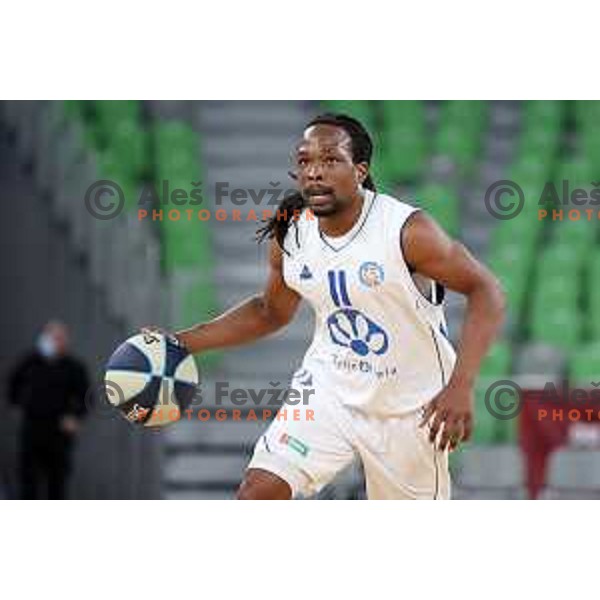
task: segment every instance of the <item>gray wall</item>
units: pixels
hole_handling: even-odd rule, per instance
[[[128,335],[125,324],[111,319],[102,292],[90,285],[87,263],[70,248],[68,230],[53,220],[48,198],[35,190],[27,164],[19,164],[16,157],[10,125],[0,125],[0,198],[4,212],[0,221],[0,272],[3,280],[0,313],[2,339],[0,354],[0,486],[5,496],[14,494],[19,413],[6,403],[6,374],[22,353],[30,348],[38,329],[48,318],[61,318],[72,328],[73,352],[86,362],[93,383],[101,382],[102,366],[114,347]],[[95,409],[86,421],[76,452],[76,466],[71,488],[72,498],[155,498],[160,496],[160,433],[135,430],[111,411]]]

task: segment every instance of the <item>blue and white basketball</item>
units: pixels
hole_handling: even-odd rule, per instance
[[[193,356],[171,339],[156,331],[141,333],[131,337],[119,346],[111,356],[106,367],[105,379],[106,393],[108,400],[129,422],[147,427],[161,427],[180,419],[184,410],[190,406],[197,390],[199,376]]]

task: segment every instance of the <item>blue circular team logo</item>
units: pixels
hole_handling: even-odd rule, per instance
[[[384,354],[389,347],[388,336],[384,329],[360,312],[351,308],[343,308],[330,315],[327,320],[327,324],[330,336],[334,343],[344,347],[348,347],[360,356],[365,356],[371,353],[378,355]]]
[[[359,279],[365,286],[374,288],[380,285],[384,280],[384,271],[382,266],[373,261],[367,261],[362,264],[359,269]]]

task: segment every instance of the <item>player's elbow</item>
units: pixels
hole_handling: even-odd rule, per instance
[[[485,305],[485,309],[490,319],[497,322],[499,326],[503,324],[506,317],[507,309],[507,297],[502,285],[498,278],[488,270],[484,269],[474,282],[471,293],[482,299]]]
[[[289,311],[285,310],[271,310],[270,317],[271,322],[273,323],[277,330],[285,327],[292,321],[293,317],[293,313]]]
[[[267,328],[270,332],[274,332],[288,325],[291,321],[294,313],[282,307],[279,307],[271,303],[267,302],[265,298],[261,297],[259,301],[261,309],[261,317]]]

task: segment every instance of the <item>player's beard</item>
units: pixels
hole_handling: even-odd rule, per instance
[[[309,207],[310,207],[314,215],[318,217],[327,217],[332,216],[338,213],[340,209],[338,205],[334,202],[326,205],[314,206],[309,203]]]
[[[305,200],[308,206],[317,217],[322,217],[331,216],[339,212],[340,208],[340,203],[333,190],[328,190],[328,191],[320,194],[314,193],[309,193],[305,194]]]

